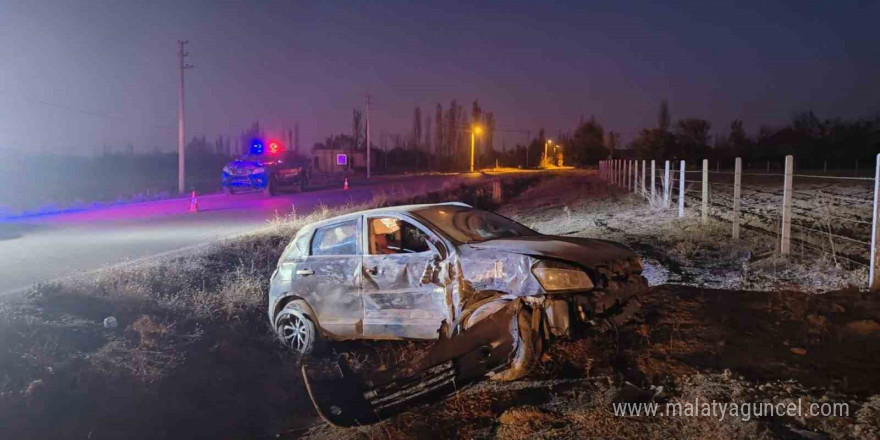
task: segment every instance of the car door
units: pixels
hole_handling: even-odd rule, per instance
[[[438,337],[438,331],[447,314],[445,286],[438,278],[439,264],[442,258],[428,229],[408,217],[383,214],[365,217],[364,233],[366,237],[363,261],[364,336],[377,339],[392,338],[434,339]]]
[[[326,332],[339,338],[353,338],[362,336],[363,302],[361,294],[362,270],[361,250],[362,236],[362,225],[360,217],[319,227],[315,231],[311,239],[308,257],[302,262],[297,264],[292,283],[295,292],[305,298],[317,316],[319,326]]]

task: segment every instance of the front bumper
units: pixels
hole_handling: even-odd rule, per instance
[[[582,323],[588,326],[602,326],[623,323],[640,307],[636,297],[648,289],[647,281],[640,275],[630,275],[625,277],[613,278],[601,287],[587,292],[535,297],[529,302],[543,310],[548,336],[563,337],[570,335],[573,323]]]
[[[268,177],[264,174],[233,175],[224,173],[221,182],[222,186],[228,188],[240,188],[261,189],[266,187],[268,183]]]

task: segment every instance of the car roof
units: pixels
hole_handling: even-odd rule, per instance
[[[345,214],[316,222],[308,225],[301,229],[304,231],[320,227],[325,225],[357,218],[364,215],[403,213],[407,213],[431,207],[440,206],[457,206],[471,208],[471,206],[460,202],[445,202],[447,203],[424,204],[418,204],[391,206],[371,209]]]

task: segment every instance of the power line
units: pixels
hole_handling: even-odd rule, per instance
[[[97,111],[80,108],[65,104],[48,101],[42,99],[26,97],[16,96],[4,91],[0,91],[0,95],[2,95],[25,102],[38,104],[63,110],[73,113],[78,113],[91,116],[115,120],[133,123],[140,122],[131,119],[104,113]],[[151,126],[157,128],[172,129],[173,125],[148,124]]]

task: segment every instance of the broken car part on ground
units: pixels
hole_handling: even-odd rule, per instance
[[[638,256],[622,244],[601,240],[542,235],[510,219],[458,203],[383,208],[352,213],[303,227],[283,252],[271,281],[268,314],[281,340],[298,354],[307,356],[321,341],[356,339],[440,339],[424,357],[408,366],[398,366],[394,373],[373,374],[369,381],[356,376],[343,360],[307,362],[302,370],[314,404],[326,421],[343,426],[370,423],[406,409],[411,403],[449,393],[485,375],[497,380],[514,380],[527,374],[551,337],[568,337],[573,325],[597,325],[632,314],[639,304],[630,298],[648,289]]]

